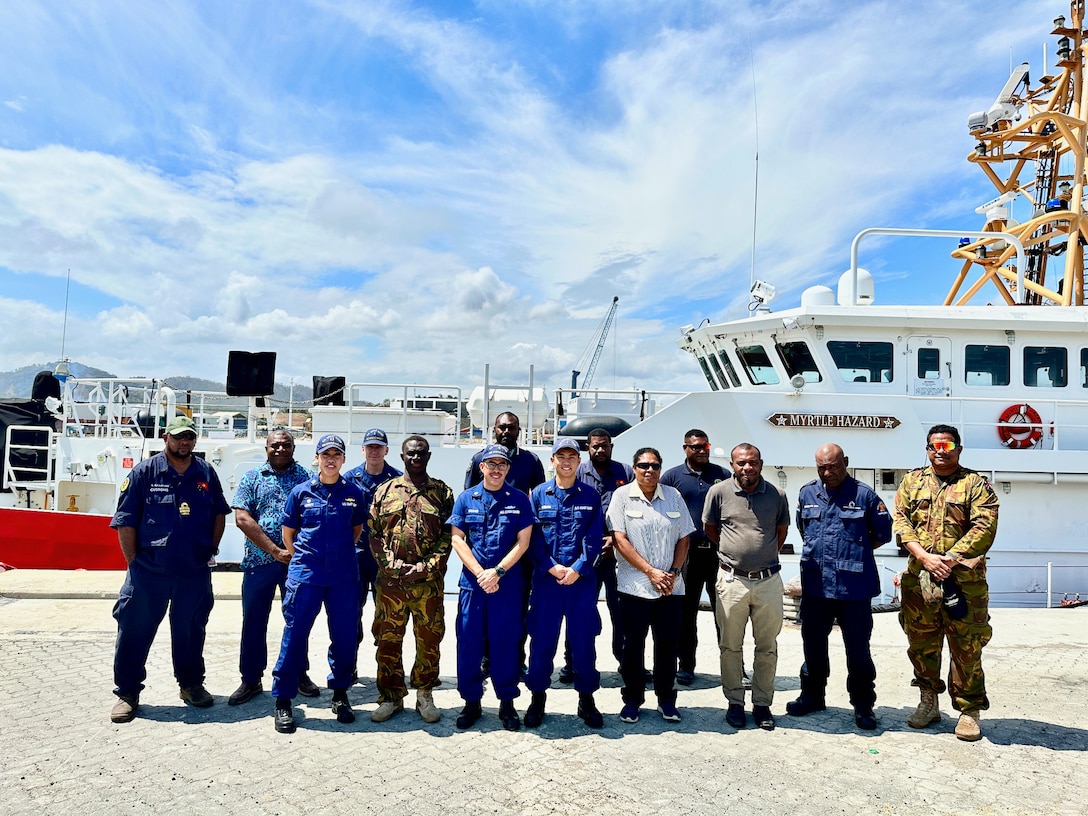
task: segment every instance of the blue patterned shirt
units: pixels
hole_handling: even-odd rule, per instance
[[[250,471],[243,476],[234,496],[232,507],[246,510],[273,542],[282,547],[282,534],[281,515],[288,496],[295,486],[310,479],[314,474],[295,461],[286,471],[278,472],[267,463]],[[245,552],[240,566],[244,569],[274,562],[273,556],[263,551],[247,539],[245,543]]]

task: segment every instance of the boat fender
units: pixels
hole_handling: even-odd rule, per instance
[[[1006,408],[999,418],[998,432],[1001,443],[1012,449],[1022,449],[1035,446],[1042,437],[1041,417],[1037,411],[1028,404],[1014,404]]]

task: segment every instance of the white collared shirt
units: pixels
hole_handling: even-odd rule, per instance
[[[647,500],[637,482],[615,489],[607,512],[610,528],[624,532],[633,547],[648,564],[657,569],[668,571],[672,568],[677,542],[695,530],[683,496],[674,488],[658,484],[652,500]],[[629,564],[616,549],[617,585],[620,592],[642,598],[655,599],[662,597],[646,575]],[[685,590],[683,578],[677,575],[672,595],[683,595]]]

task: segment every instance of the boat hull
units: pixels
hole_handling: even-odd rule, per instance
[[[119,546],[116,532],[109,527],[111,515],[13,508],[0,508],[0,561],[8,566],[23,569],[58,569],[125,570],[126,563]]]

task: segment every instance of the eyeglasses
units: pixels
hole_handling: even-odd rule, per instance
[[[492,461],[488,460],[481,463],[481,465],[489,470],[503,470],[510,467],[509,463],[501,461]]]
[[[933,452],[941,451],[944,452],[950,452],[956,450],[958,446],[954,441],[938,441],[937,442],[926,444],[926,450]]]
[[[682,447],[689,449],[693,451],[706,451],[710,449],[710,443],[699,443],[697,444],[686,444]]]
[[[660,463],[652,462],[642,462],[634,465],[635,468],[641,470],[657,471],[661,470],[662,466]]]

